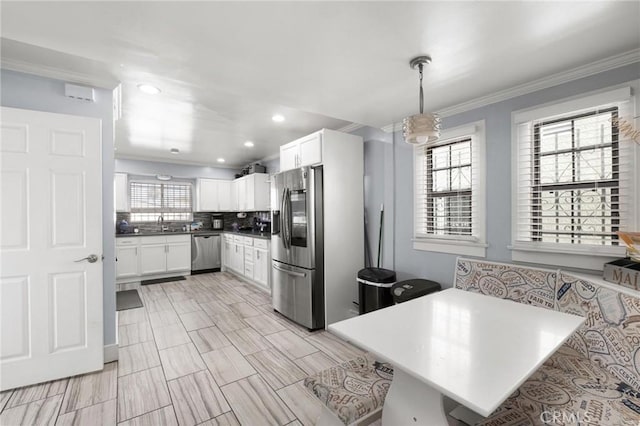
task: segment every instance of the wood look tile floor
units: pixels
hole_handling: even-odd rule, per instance
[[[302,382],[305,377],[362,353],[359,349],[323,331],[310,332],[273,311],[268,294],[226,272],[188,276],[187,280],[144,286],[126,284],[126,288],[138,288],[144,304],[143,308],[119,312],[120,361],[105,365],[102,371],[0,393],[0,425],[50,424],[55,425],[189,425],[243,425],[250,426],[273,425],[314,425],[320,413],[321,403],[305,390]]]

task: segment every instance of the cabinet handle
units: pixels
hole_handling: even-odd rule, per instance
[[[258,251],[256,251],[256,258],[259,259],[260,259],[260,252]]]

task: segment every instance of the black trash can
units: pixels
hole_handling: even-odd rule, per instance
[[[359,284],[359,314],[364,314],[379,309],[394,305],[393,298],[391,294],[391,288],[396,281],[396,274],[394,271],[381,268],[366,268],[359,271],[357,276],[357,280]]]
[[[441,289],[441,285],[437,282],[423,279],[412,279],[398,282],[393,285],[391,290],[393,299],[396,304],[400,303],[442,290]]]

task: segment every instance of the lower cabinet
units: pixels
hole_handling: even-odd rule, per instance
[[[127,279],[141,277],[147,278],[154,275],[166,275],[170,273],[182,273],[189,272],[191,268],[191,235],[183,235],[155,236],[125,237],[116,239],[117,260],[116,265],[116,279],[121,281]]]
[[[136,277],[139,276],[139,243],[138,238],[133,238],[119,238],[117,242],[116,251],[116,256],[117,260],[116,265],[116,279]]]
[[[266,239],[243,236],[223,234],[223,269],[234,273],[252,282],[270,292],[270,241]]]
[[[253,276],[253,280],[264,287],[270,288],[270,270],[271,266],[270,261],[270,254],[268,249],[264,249],[254,248]]]

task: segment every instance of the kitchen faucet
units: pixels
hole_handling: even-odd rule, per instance
[[[162,215],[159,215],[157,220],[157,224],[161,225],[160,226],[161,231],[165,231],[168,230],[168,227],[164,225],[164,219]]]

